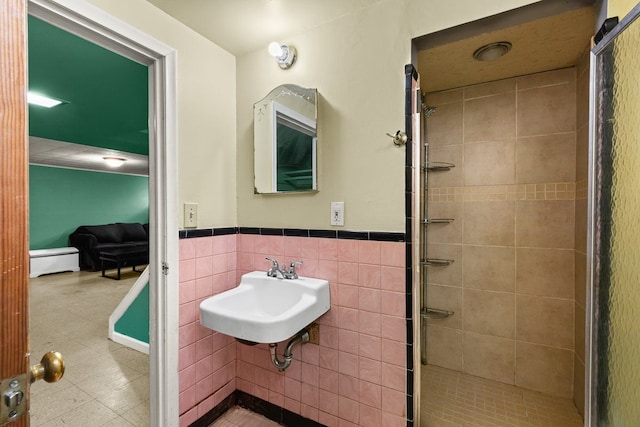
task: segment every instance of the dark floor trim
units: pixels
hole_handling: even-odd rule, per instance
[[[188,427],[207,427],[220,417],[235,405],[248,409],[263,416],[286,427],[296,427],[300,426],[311,427],[323,427],[324,425],[312,420],[308,419],[290,411],[239,390],[236,390],[218,405],[194,422]]]

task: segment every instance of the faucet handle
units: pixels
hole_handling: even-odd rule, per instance
[[[267,257],[264,258],[272,263],[272,265],[267,272],[267,276],[272,277],[277,277],[277,273],[279,270],[279,265],[277,260]]]
[[[299,278],[298,277],[296,270],[296,265],[302,265],[304,261],[300,260],[295,260],[290,263],[289,274],[295,279]]]

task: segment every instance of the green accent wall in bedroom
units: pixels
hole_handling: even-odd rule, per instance
[[[29,165],[29,190],[30,210],[29,217],[30,249],[42,249],[68,246],[68,237],[79,225],[95,225],[119,222],[134,222],[147,223],[149,216],[148,177]]]
[[[119,320],[114,324],[114,330],[119,333],[130,337],[148,344],[149,342],[149,285],[147,284]]]

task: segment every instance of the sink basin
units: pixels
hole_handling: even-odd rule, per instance
[[[276,343],[288,339],[307,326],[330,309],[330,294],[328,281],[313,278],[301,277],[297,279],[285,279],[268,277],[265,271],[256,271],[243,275],[239,286],[204,300],[200,305],[201,324],[210,329],[245,340],[260,343]]]

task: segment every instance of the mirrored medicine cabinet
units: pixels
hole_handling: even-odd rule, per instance
[[[305,88],[291,84],[286,84],[277,87],[261,100],[254,104],[254,161],[255,193],[265,194],[270,193],[288,193],[317,191],[317,89]]]

